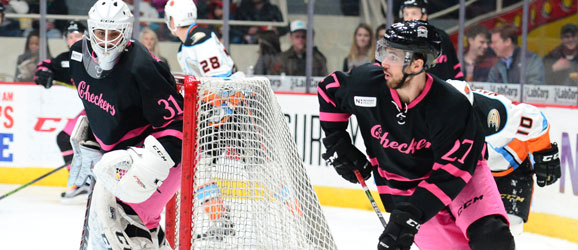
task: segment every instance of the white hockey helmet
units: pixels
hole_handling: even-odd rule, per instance
[[[195,3],[191,0],[169,0],[166,4],[164,9],[165,11],[165,21],[167,26],[172,33],[176,32],[177,28],[179,27],[192,25],[197,19],[197,9]],[[170,22],[171,18],[173,19],[174,27],[171,29]]]
[[[99,0],[90,8],[88,15],[88,20],[89,36],[92,48],[96,55],[100,67],[104,70],[110,70],[114,65],[116,59],[125,48],[131,38],[133,22],[133,16],[126,3],[121,0]]]

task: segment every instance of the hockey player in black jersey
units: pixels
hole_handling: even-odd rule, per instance
[[[389,223],[379,238],[378,249],[409,249],[414,242],[421,249],[514,249],[514,241],[508,227],[507,216],[495,183],[482,155],[484,145],[484,134],[467,98],[446,82],[424,71],[434,65],[436,59],[440,54],[440,39],[434,27],[422,21],[410,21],[393,24],[377,46],[376,60],[382,62],[381,66],[368,64],[354,69],[351,73],[335,72],[323,80],[318,87],[321,126],[327,137],[322,140],[327,150],[323,157],[345,179],[351,182],[358,182],[353,172],[358,169],[366,179],[373,175],[384,206],[391,214]],[[350,115],[356,115],[369,159],[353,145],[346,129]]]
[[[88,12],[88,37],[71,46],[70,76],[85,109],[88,122],[78,122],[71,137],[85,147],[87,141],[96,140],[104,154],[94,166],[92,171],[96,179],[89,214],[89,241],[93,249],[170,249],[159,224],[163,208],[180,186],[180,171],[182,131],[183,97],[177,92],[175,81],[165,64],[153,57],[145,47],[137,41],[130,40],[133,26],[133,16],[126,4],[120,0],[98,0]],[[90,162],[79,167],[90,169],[94,165]],[[75,152],[74,158],[85,156]]]
[[[70,78],[69,66],[70,62],[70,51],[65,51],[54,58],[44,60],[37,65],[34,76],[34,81],[39,85],[49,88],[56,82],[61,85],[73,88]],[[70,136],[79,116],[85,114],[83,111],[73,119],[69,120],[65,127],[57,136],[57,143],[61,151],[65,163],[71,163],[73,156],[73,148],[70,142]],[[78,186],[73,184],[77,176],[78,171],[69,172],[69,180],[67,185],[68,191],[61,193],[62,200],[65,204],[76,200],[75,197],[88,194],[90,191],[90,180]],[[73,44],[82,39],[85,34],[86,28],[82,23],[75,21],[69,21],[64,37],[67,47],[70,48]],[[70,170],[70,166],[67,168]]]
[[[449,79],[464,80],[463,74],[461,70],[461,65],[456,54],[456,51],[447,33],[441,29],[435,28],[440,36],[442,43],[442,54],[437,58],[435,66],[427,71],[428,72],[442,79]],[[426,21],[428,20],[428,14],[427,10],[428,0],[404,0],[400,6],[399,17],[405,21],[417,20]]]

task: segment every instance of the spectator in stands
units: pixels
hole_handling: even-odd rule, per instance
[[[348,56],[344,59],[343,66],[343,71],[347,72],[358,66],[375,61],[374,60],[375,51],[375,43],[373,39],[372,29],[368,24],[360,23],[354,31],[353,40]]]
[[[140,12],[139,16],[145,18],[159,18],[159,15],[157,11],[149,2],[145,1],[140,1],[139,6],[139,12]],[[134,13],[134,0],[124,0],[124,1],[128,6],[132,13],[133,11]]]
[[[140,0],[139,7],[139,16],[142,18],[159,18],[159,15],[156,9],[149,2]],[[155,31],[158,30],[161,25],[158,23],[150,22],[152,23],[140,21],[140,25],[141,29],[148,27]],[[124,1],[128,6],[133,15],[137,15],[134,11],[134,1],[136,0],[124,0]]]
[[[562,27],[561,32],[561,45],[560,45],[548,53],[544,58],[544,62],[546,74],[546,83],[552,85],[574,85],[575,81],[571,78],[576,78],[578,63],[578,28],[576,25],[568,23]]]
[[[281,51],[279,37],[275,31],[271,30],[261,31],[257,33],[257,38],[259,46],[259,56],[257,61],[254,67],[254,75],[271,75],[273,72],[273,66],[278,56]]]
[[[380,25],[376,28],[375,34],[376,42],[383,38],[385,34],[386,29],[386,25],[385,23]]]
[[[218,0],[219,1],[214,1],[210,3],[209,8],[209,13],[208,17],[209,19],[218,20],[222,20],[223,16],[223,5],[222,1]],[[212,24],[207,27],[210,29],[216,34],[219,39],[222,39],[222,29],[223,25],[221,24]]]
[[[158,43],[159,41],[157,36],[155,32],[151,29],[147,27],[144,27],[141,31],[139,38],[139,41],[150,51],[152,56],[157,58],[168,65],[168,63],[167,59],[160,55],[160,51]]]
[[[495,65],[491,68],[488,79],[488,82],[502,83],[520,83],[521,48],[517,45],[518,43],[517,27],[510,24],[504,24],[497,27],[491,32],[491,38],[492,42],[491,47],[499,58]],[[525,84],[545,84],[545,77],[544,66],[539,56],[534,52],[527,50],[525,54],[526,59],[525,78]]]
[[[40,39],[38,30],[34,30],[29,33],[26,40],[24,53],[18,56],[17,60],[17,64],[14,81],[17,82],[32,82],[37,63],[39,62],[39,57]],[[51,57],[48,48],[47,50],[47,54],[49,58]]]
[[[483,82],[487,81],[490,70],[496,62],[497,58],[492,50],[488,49],[490,40],[490,33],[489,29],[482,25],[478,24],[470,27],[466,33],[467,41],[467,45],[464,55],[464,64],[462,68],[466,81],[474,81]]]
[[[167,4],[165,3],[169,0],[151,0],[151,4],[156,10],[160,18],[164,18],[164,6]]]
[[[20,28],[19,22],[14,20],[9,20],[5,19],[5,13],[9,13],[14,12],[14,8],[13,8],[11,3],[11,5],[4,5],[1,1],[0,4],[0,36],[3,36],[18,37],[22,35]],[[14,2],[24,4],[25,10],[27,10],[23,13],[26,13],[28,9],[28,6],[26,2],[18,2],[14,1]]]
[[[46,26],[46,38],[61,38],[66,31],[68,22],[67,20],[59,20],[47,19]],[[47,0],[47,14],[67,15],[69,13],[67,5],[65,0]],[[30,3],[30,13],[40,13],[40,6],[38,1],[34,1],[37,3]],[[32,26],[34,28],[39,27],[39,20],[35,20]]]
[[[270,21],[283,22],[283,15],[277,6],[269,2],[269,0],[242,0],[241,4],[234,17],[235,20],[260,21]],[[256,35],[259,30],[265,30],[269,28],[265,26],[260,27],[258,26],[234,26],[231,31],[231,42],[236,43],[253,44],[257,42]],[[273,27],[278,33],[280,37],[288,32],[285,27]]]
[[[28,13],[28,4],[24,1],[10,1],[8,5],[7,1],[6,5],[0,1],[0,36],[8,36],[17,37],[22,36],[22,31],[20,28],[20,23],[16,20],[6,19],[6,13],[13,13],[24,14]]]
[[[279,74],[284,73],[288,75],[302,76],[306,75],[306,43],[307,39],[306,34],[306,25],[302,20],[297,20],[290,23],[290,40],[292,45],[288,50],[281,53],[278,57],[273,67],[273,74]],[[313,63],[312,76],[323,76],[327,75],[326,57],[315,47],[313,47]]]

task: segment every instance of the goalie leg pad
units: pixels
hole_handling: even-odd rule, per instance
[[[80,116],[78,119],[70,137],[70,143],[74,153],[71,164],[69,176],[67,184],[68,188],[74,185],[79,186],[83,185],[89,174],[91,174],[92,168],[100,159],[102,155],[100,151],[100,145],[95,140],[89,127],[87,116]]]
[[[146,249],[155,250],[159,248],[159,241],[152,238],[159,236],[151,234],[151,231],[145,226],[137,215],[129,209],[125,211],[127,206],[117,203],[116,199],[109,191],[104,188],[103,184],[97,182],[94,191],[92,198],[92,204],[90,209],[89,222],[89,241],[93,249]]]

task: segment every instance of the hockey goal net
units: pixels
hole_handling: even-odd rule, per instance
[[[166,225],[167,237],[174,249],[336,249],[335,245],[318,200],[289,131],[288,126],[274,95],[267,78],[250,78],[229,80],[214,78],[203,78],[199,80],[187,75],[184,82],[185,105],[184,110],[182,177],[181,190],[169,204],[166,211]]]

